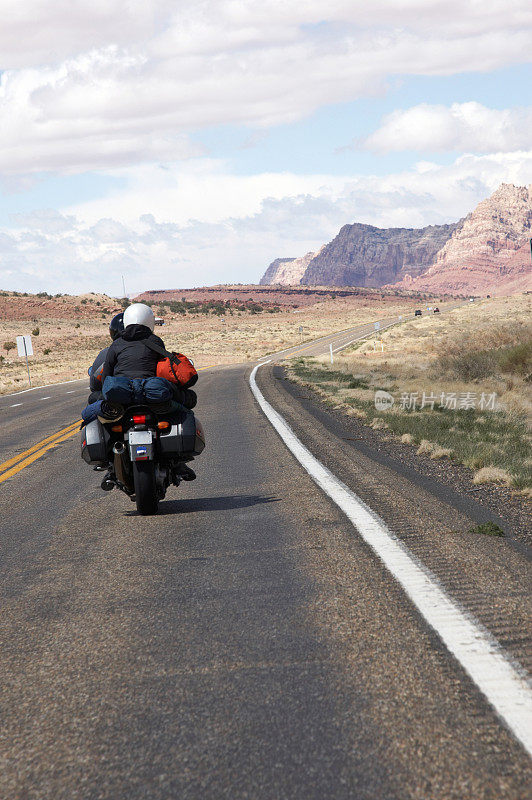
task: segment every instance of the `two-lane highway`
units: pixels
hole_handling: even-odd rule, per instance
[[[0,797],[46,800],[149,800],[290,799],[511,798],[527,798],[531,778],[530,763],[524,749],[405,592],[346,517],[294,458],[257,404],[249,388],[249,365],[203,371],[200,381],[198,410],[207,431],[208,447],[197,463],[198,480],[170,491],[157,517],[142,518],[125,495],[99,490],[100,476],[80,460],[77,442],[65,442],[0,485],[2,626],[0,657]],[[484,598],[497,595],[499,617],[510,625],[508,641],[517,640],[525,596],[526,558],[497,541],[491,547],[455,532],[467,526],[467,515],[428,488],[352,449],[308,413],[273,379],[270,364],[259,371],[259,388],[321,460],[341,471],[341,479],[357,491],[398,529],[435,552],[431,570],[448,561],[468,575],[460,600],[482,613]],[[65,395],[74,385],[57,387],[57,413],[49,418],[61,429],[78,413],[84,394]],[[46,409],[36,404],[0,427],[0,434]],[[459,594],[462,585],[449,579],[450,588]],[[318,344],[327,353],[330,338]]]

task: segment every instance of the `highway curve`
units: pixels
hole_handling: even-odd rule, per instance
[[[198,480],[169,491],[157,517],[139,517],[126,495],[99,490],[100,476],[80,460],[76,438],[67,438],[3,480],[0,466],[2,645],[0,649],[0,797],[17,799],[96,800],[260,798],[265,800],[442,798],[528,798],[532,771],[525,748],[347,517],[316,484],[280,439],[249,389],[249,365],[204,370],[199,385],[199,413],[208,434],[208,447],[197,463]],[[258,388],[312,453],[371,507],[439,580],[445,592],[501,644],[515,670],[530,665],[529,557],[525,549],[512,546],[511,539],[474,538],[466,532],[478,509],[351,442],[289,389],[272,363],[259,368]],[[0,458],[4,464],[75,421],[85,397],[80,383],[0,399]],[[328,337],[305,352],[328,351]]]

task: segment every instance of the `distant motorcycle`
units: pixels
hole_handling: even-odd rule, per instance
[[[101,469],[111,466],[100,487],[107,491],[112,490],[115,486],[135,501],[139,515],[157,514],[159,501],[163,499],[170,484],[178,486],[181,480],[189,480],[195,476],[185,464],[202,453],[205,446],[205,438],[202,425],[193,412],[183,412],[181,422],[173,422],[154,412],[149,406],[128,406],[121,420],[102,423],[98,418],[89,423],[81,430],[81,456],[87,463]]]

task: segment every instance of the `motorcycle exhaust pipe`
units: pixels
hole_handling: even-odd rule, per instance
[[[134,491],[131,478],[126,469],[124,463],[124,457],[126,453],[126,444],[122,440],[114,443],[113,447],[114,459],[114,468],[117,480],[131,492]]]

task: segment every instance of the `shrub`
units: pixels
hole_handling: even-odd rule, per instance
[[[39,327],[37,327],[32,330],[32,335],[34,336],[38,336],[40,332],[40,331]]]
[[[503,349],[496,354],[499,365],[502,372],[525,374],[532,372],[532,339],[508,348]]]
[[[480,380],[491,376],[497,371],[498,363],[493,353],[489,351],[483,351],[465,350],[464,352],[458,353],[452,353],[440,356],[439,360],[439,364],[443,371],[453,374],[456,377],[465,381]]]
[[[468,529],[468,533],[475,534],[479,534],[495,536],[505,536],[503,529],[495,523],[488,521],[489,522],[482,523]]]
[[[51,352],[51,348],[46,348],[43,350],[43,354],[45,355],[47,355]]]
[[[77,328],[80,328],[80,323],[76,323],[77,324],[73,327]]]
[[[8,352],[16,348],[16,343],[12,341],[5,341],[2,348]]]

